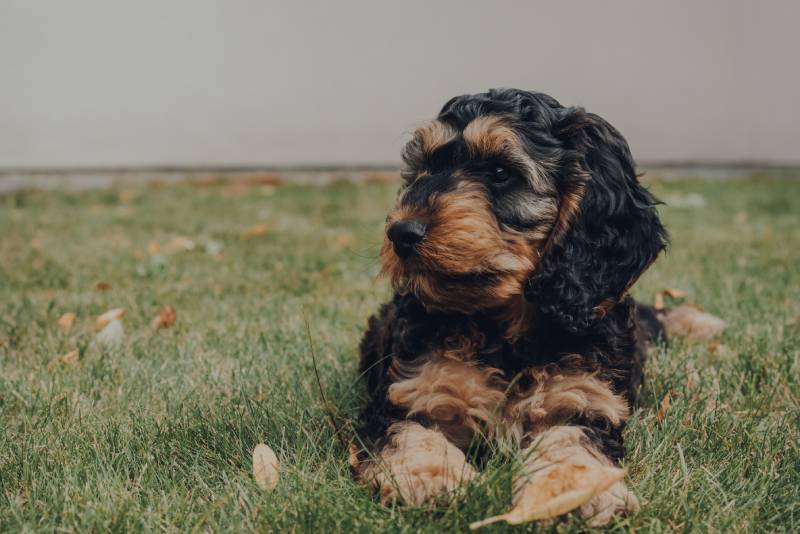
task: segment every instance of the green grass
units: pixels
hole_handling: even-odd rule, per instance
[[[495,458],[465,496],[449,504],[418,509],[384,508],[350,478],[346,451],[327,419],[315,380],[303,314],[308,318],[323,384],[342,425],[357,412],[363,390],[357,379],[357,344],[368,317],[389,294],[385,281],[375,279],[383,218],[392,201],[394,186],[338,184],[326,187],[283,186],[276,189],[178,186],[80,192],[20,192],[0,197],[0,531],[451,531],[465,531],[469,523],[509,508],[511,464]],[[688,291],[689,299],[730,321],[719,350],[677,343],[651,356],[643,398],[626,431],[630,484],[643,501],[642,511],[615,524],[615,528],[642,531],[797,531],[800,527],[800,181],[757,178],[726,182],[650,182],[662,199],[698,192],[707,201],[706,209],[665,207],[660,211],[674,238],[671,248],[639,282],[634,294],[649,301],[656,290],[674,286]],[[273,494],[261,492],[251,480],[251,450],[260,440],[272,445],[282,461],[280,485]],[[94,317],[113,307],[125,307],[125,341],[117,350],[92,346]],[[197,249],[149,257],[148,241],[164,245],[177,236],[191,237]],[[174,305],[179,316],[175,328],[153,332],[148,322],[163,305]],[[79,348],[79,362],[47,369],[51,358]],[[672,389],[672,407],[661,424],[655,419],[658,403]],[[74,328],[66,335],[55,324],[69,310],[79,315]],[[244,240],[242,234],[257,222],[267,224],[267,233]],[[208,239],[224,246],[219,259],[201,250]],[[583,528],[578,516],[556,528],[572,532]],[[537,526],[497,527],[494,531],[536,531]],[[106,292],[95,287],[101,280],[111,285]]]

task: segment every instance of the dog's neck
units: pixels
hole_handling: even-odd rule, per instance
[[[504,336],[508,341],[513,342],[525,336],[528,332],[534,319],[534,313],[533,308],[530,303],[523,294],[517,294],[505,306],[495,311],[496,317],[499,322],[505,326],[505,331]]]

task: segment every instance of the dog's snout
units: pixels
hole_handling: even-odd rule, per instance
[[[388,229],[387,235],[392,244],[397,255],[401,257],[406,257],[414,253],[416,245],[424,238],[426,230],[426,225],[419,221],[413,220],[405,220],[393,223]]]

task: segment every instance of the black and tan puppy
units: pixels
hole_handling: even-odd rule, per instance
[[[360,479],[378,489],[383,500],[420,504],[452,490],[475,475],[464,451],[494,439],[528,453],[524,472],[515,486],[518,496],[526,484],[540,485],[544,493],[558,495],[580,484],[582,473],[619,464],[624,454],[622,432],[642,380],[646,341],[656,333],[642,330],[640,323],[658,327],[651,310],[638,306],[626,292],[665,247],[666,235],[653,204],[657,202],[639,182],[626,140],[607,121],[582,109],[563,106],[546,94],[507,89],[450,99],[436,119],[418,129],[403,151],[405,181],[389,216],[381,255],[383,272],[391,279],[396,295],[371,320],[361,346],[361,370],[367,381],[369,400],[361,415],[360,446],[350,458]],[[593,524],[606,523],[616,513],[638,508],[637,500],[621,480],[580,507]]]

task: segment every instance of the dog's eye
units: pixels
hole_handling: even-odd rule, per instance
[[[498,184],[502,184],[506,182],[511,178],[511,174],[506,168],[501,166],[497,166],[490,174],[490,179],[493,183]]]

